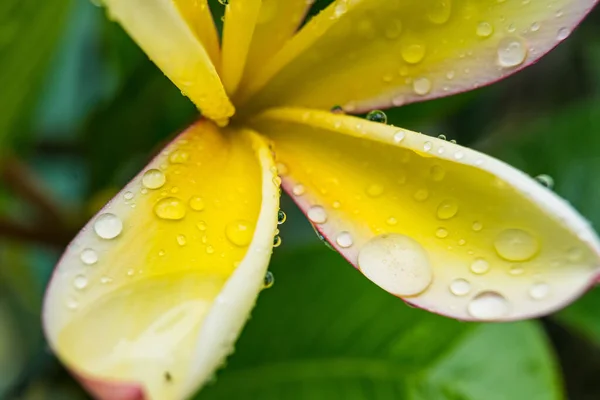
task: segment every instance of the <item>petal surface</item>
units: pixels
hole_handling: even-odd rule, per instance
[[[48,289],[44,306],[44,327],[50,344],[60,358],[99,399],[136,398],[143,392],[148,399],[182,399],[190,395],[208,380],[230,352],[262,286],[271,252],[276,226],[279,194],[271,152],[260,137],[251,131],[220,130],[211,122],[204,120],[194,125],[179,136],[113,199],[81,232],[69,246],[58,265]]]
[[[223,28],[223,54],[221,70],[223,82],[228,93],[231,95],[235,92],[241,80],[243,73],[250,45],[254,32],[262,2],[262,0],[245,0],[243,1],[232,1],[226,6],[224,27]]]
[[[209,16],[206,7],[205,0],[191,4],[182,0],[103,0],[111,17],[117,20],[152,60],[183,93],[190,98],[206,117],[224,123],[234,114],[234,108],[227,96],[211,57],[215,58],[217,54],[214,41],[215,34],[209,31],[215,27],[209,25]],[[204,24],[201,28],[199,24]]]
[[[573,28],[595,4],[596,0],[509,0],[505,1],[489,0],[337,0],[303,27],[242,91],[240,105],[245,101],[254,109],[276,106],[297,106],[326,109],[339,105],[349,112],[400,105],[468,90],[496,81],[532,63],[568,36]]]
[[[219,38],[207,0],[198,0],[194,1],[186,0],[174,0],[181,14],[204,47],[210,58],[214,66],[220,66],[220,49]]]
[[[325,112],[289,108],[269,110],[253,122],[254,128],[272,139],[283,176],[283,187],[291,195],[315,226],[341,254],[377,285],[410,303],[433,312],[464,320],[514,320],[546,314],[564,306],[585,291],[600,272],[600,248],[597,237],[587,222],[564,201],[531,178],[506,164],[478,152],[432,137],[352,117]]]
[[[264,68],[266,62],[271,59],[296,32],[307,12],[313,2],[305,0],[263,0],[250,46],[247,57],[244,75],[244,79],[249,82],[253,81],[255,76]]]

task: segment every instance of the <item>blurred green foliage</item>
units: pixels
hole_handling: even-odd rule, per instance
[[[43,289],[62,248],[102,202],[138,172],[169,137],[198,117],[194,108],[118,27],[104,16],[103,10],[84,0],[3,0],[0,4],[0,165],[4,172],[0,177],[0,399],[84,399],[86,395],[45,348],[39,318]],[[274,287],[260,296],[257,307],[227,366],[198,398],[373,399],[500,400],[600,399],[600,386],[596,378],[600,370],[600,294],[595,290],[565,310],[542,321],[497,325],[482,325],[457,322],[410,308],[377,288],[319,242],[311,228],[288,198],[282,200],[289,219],[282,228],[284,244],[276,253],[271,267],[277,279]],[[600,10],[596,10],[566,42],[536,65],[500,83],[468,93],[388,111],[389,123],[434,135],[442,134],[505,160],[532,175],[550,174],[556,182],[555,190],[574,204],[596,227],[600,226],[600,208],[596,207],[600,187]],[[36,190],[28,192],[16,184],[24,169],[33,176]],[[329,2],[318,0],[313,13]],[[213,0],[214,11],[222,13],[222,7]]]

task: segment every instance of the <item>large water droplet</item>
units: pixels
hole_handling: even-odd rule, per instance
[[[458,205],[457,201],[451,199],[447,199],[442,201],[439,205],[437,211],[437,217],[442,220],[446,220],[452,218],[457,214],[458,210]]]
[[[486,291],[479,294],[472,299],[468,305],[467,309],[470,315],[475,318],[481,320],[494,320],[506,316],[509,312],[509,303],[501,294],[491,291]]]
[[[235,245],[241,247],[247,246],[251,242],[253,234],[253,228],[252,224],[247,221],[243,220],[236,220],[227,224],[225,232],[228,239]]]
[[[452,281],[449,288],[451,293],[457,296],[463,296],[469,293],[471,289],[471,285],[467,280],[459,278]]]
[[[346,231],[343,231],[338,234],[336,238],[336,242],[340,247],[344,248],[348,248],[352,246],[353,244],[353,239],[350,233]]]
[[[490,266],[489,262],[482,258],[477,258],[471,263],[470,268],[471,271],[476,274],[484,274],[489,271],[490,267]]]
[[[527,47],[522,41],[514,37],[506,37],[499,42],[497,54],[500,66],[505,67],[514,67],[520,65],[525,61],[527,54]]]
[[[568,28],[564,27],[562,28],[560,28],[557,33],[557,37],[556,37],[558,41],[562,41],[566,39],[570,34],[570,30]]]
[[[552,177],[546,174],[542,174],[537,176],[534,179],[544,186],[550,189],[554,188],[554,181]]]
[[[278,210],[278,225],[284,224],[287,218],[286,214],[282,209]]]
[[[432,269],[426,252],[418,242],[407,236],[399,234],[384,234],[371,239],[361,248],[358,257],[360,271],[372,281],[387,291],[396,295],[403,296],[415,295],[422,292],[430,285],[433,278]]]
[[[263,288],[266,289],[271,288],[274,284],[275,279],[273,274],[271,271],[267,271],[264,278],[263,284]]]
[[[324,208],[320,206],[313,206],[308,209],[307,215],[310,221],[317,224],[322,224],[326,222],[327,220],[327,214]]]
[[[154,207],[154,211],[157,216],[162,219],[169,220],[180,220],[184,218],[186,214],[186,208],[183,202],[179,199],[175,197],[168,197],[162,199],[156,203]]]
[[[161,187],[165,184],[166,180],[165,174],[161,171],[157,169],[150,169],[143,174],[142,181],[143,186],[149,189],[157,189]]]
[[[536,254],[539,249],[539,246],[536,238],[528,232],[521,229],[506,229],[497,236],[494,245],[499,256],[509,261],[522,261],[530,259]]]
[[[123,225],[121,219],[115,215],[111,213],[106,213],[99,216],[94,223],[94,230],[99,237],[103,239],[112,239],[118,237],[122,231]]]
[[[431,22],[435,24],[444,24],[449,20],[451,12],[451,0],[436,0],[433,5],[428,14],[428,17]]]
[[[90,248],[86,248],[81,252],[80,257],[81,260],[84,264],[89,265],[94,265],[98,260],[98,256],[95,250],[94,250]]]

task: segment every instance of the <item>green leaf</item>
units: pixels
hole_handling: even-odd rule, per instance
[[[43,75],[63,28],[63,22],[67,16],[71,0],[3,0],[0,4],[0,68],[0,110],[0,153],[4,150],[9,136],[17,136],[20,130],[16,128],[33,110],[35,103],[35,96]]]
[[[561,398],[559,379],[543,333],[535,322],[487,325],[460,322],[408,307],[400,300],[377,288],[336,254],[324,248],[276,254],[272,266],[276,279],[276,285],[261,295],[256,308],[225,369],[218,374],[216,382],[200,393],[199,399],[259,398],[264,399],[424,399],[475,400],[534,399],[545,400]]]

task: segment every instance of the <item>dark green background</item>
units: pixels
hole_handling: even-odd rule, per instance
[[[62,249],[97,208],[144,166],[150,155],[172,135],[198,117],[194,108],[116,25],[105,18],[104,11],[85,0],[1,0],[0,11],[0,399],[82,399],[87,397],[47,350],[40,330],[40,311],[43,288]],[[600,399],[600,292],[593,291],[561,313],[538,321],[484,325],[454,321],[411,308],[372,285],[337,255],[320,243],[298,210],[284,197],[283,206],[289,217],[282,230],[283,245],[276,250],[271,268],[276,278],[276,286],[264,292],[228,364],[198,399],[302,399],[517,400]],[[600,9],[595,11],[568,40],[534,66],[496,85],[460,95],[387,111],[390,123],[434,135],[441,134],[501,158],[533,175],[550,174],[556,182],[555,189],[598,227],[600,217]],[[328,2],[318,1],[314,11]]]

